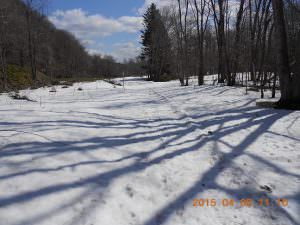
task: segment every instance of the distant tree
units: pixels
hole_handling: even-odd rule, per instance
[[[189,48],[188,50],[189,45],[188,24],[188,18],[190,6],[190,1],[188,0],[184,0],[182,5],[181,0],[177,0],[178,8],[178,15],[179,23],[177,24],[178,28],[177,27],[178,33],[179,50],[179,54],[180,72],[182,74],[179,79],[182,86],[186,85],[187,87],[189,84],[189,73],[188,69],[189,65],[188,66],[189,58],[188,60],[189,54]]]
[[[37,21],[34,20],[34,15],[36,14],[35,7],[35,3],[37,3],[33,0],[27,0],[25,1],[26,7],[25,14],[26,24],[27,44],[30,62],[32,78],[34,80],[36,80],[37,73],[36,56],[36,46],[37,42],[36,37],[37,37],[36,28],[33,23]]]
[[[142,51],[141,58],[144,64],[144,68],[148,75],[150,80],[157,81],[161,81],[162,75],[166,74],[170,75],[170,63],[169,58],[171,50],[171,46],[169,37],[167,31],[165,27],[160,13],[155,4],[152,4],[148,9],[144,16],[144,29],[142,32],[142,44],[143,46]]]
[[[111,56],[105,55],[107,56],[104,56],[102,60],[103,60],[102,66],[103,72],[103,76],[106,78],[110,78],[114,76],[115,75],[117,75],[114,72],[116,66],[116,62],[115,59]]]
[[[8,74],[7,55],[9,48],[11,44],[11,41],[8,35],[9,23],[9,10],[11,10],[7,2],[3,2],[0,6],[0,59],[1,75],[2,73],[1,80],[3,90],[7,89],[7,80]]]
[[[198,84],[199,86],[204,84],[204,70],[205,72],[204,65],[204,42],[205,42],[204,38],[208,25],[208,21],[210,14],[210,9],[208,6],[209,2],[206,0],[194,0],[195,11],[196,17],[197,36],[198,54],[198,80]],[[207,6],[209,8],[207,13],[206,10]]]
[[[229,61],[229,57],[227,49],[227,45],[225,29],[226,29],[226,17],[228,13],[228,0],[211,0],[211,5],[213,13],[214,20],[216,32],[218,48],[218,55],[219,63],[218,61],[219,73],[219,78],[218,76],[219,83],[225,83],[225,79],[227,79],[227,81],[230,74]]]
[[[241,0],[239,5],[239,9],[237,13],[237,17],[235,27],[236,29],[234,43],[234,51],[233,64],[233,68],[234,72],[232,76],[230,76],[229,81],[228,80],[229,85],[235,85],[238,69],[238,63],[240,55],[241,41],[241,29],[242,31],[241,25],[243,17],[245,4],[245,0]]]

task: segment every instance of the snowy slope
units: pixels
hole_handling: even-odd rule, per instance
[[[4,95],[0,96],[0,225],[154,225],[158,224],[181,225],[235,225],[240,224],[281,225],[300,224],[300,112],[257,108],[254,103],[259,93],[244,94],[244,89],[206,85],[202,87],[179,87],[178,82],[158,83],[146,82],[137,78],[126,78],[126,89],[100,81],[92,83],[82,83],[68,89],[57,88],[57,93],[49,93],[49,88],[23,91],[23,93],[38,102],[15,101]],[[194,199],[214,199],[218,202],[216,206],[193,207]],[[247,207],[238,204],[241,199],[253,199],[253,206]],[[222,206],[222,199],[234,199],[236,204],[228,207]],[[271,206],[259,206],[259,199],[269,199]],[[288,199],[288,206],[278,206],[277,199]],[[83,87],[83,92],[77,91],[78,87]]]

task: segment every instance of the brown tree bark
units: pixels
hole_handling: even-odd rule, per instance
[[[218,0],[216,4],[215,0],[210,0],[213,12],[215,27],[217,36],[218,52],[218,61],[219,59],[218,66],[219,73],[218,78],[218,83],[225,83],[225,81],[226,77],[228,81],[228,79],[230,75],[229,62],[229,56],[227,50],[227,46],[225,32],[225,25],[226,21],[225,15],[227,11],[226,10],[226,4],[228,0]]]
[[[205,9],[207,8],[208,4],[206,0],[201,0],[200,2],[200,6],[197,0],[194,0],[194,3],[196,11],[196,19],[197,35],[198,53],[199,51],[198,62],[198,85],[200,86],[204,84],[204,36],[207,28],[209,13],[210,15],[210,9],[206,16],[205,13]]]
[[[4,90],[7,90],[7,86],[8,74],[8,69],[6,57],[6,52],[5,48],[1,48],[0,46],[0,56],[2,77],[3,86],[2,84]]]
[[[235,85],[236,81],[236,78],[238,70],[238,61],[240,54],[240,47],[241,29],[241,25],[242,19],[243,17],[245,0],[241,0],[240,3],[239,10],[237,14],[236,30],[235,39],[235,48],[234,53],[235,53],[233,61],[233,65],[234,73],[229,82],[229,85]]]
[[[9,10],[8,6],[4,4],[0,6],[0,65],[1,71],[2,77],[1,75],[1,80],[0,85],[2,82],[2,87],[5,91],[7,88],[8,72],[7,57],[7,53],[9,45],[9,39],[7,36],[8,28],[7,23],[8,25],[8,18]]]
[[[284,108],[298,108],[300,104],[300,81],[299,74],[292,75],[290,71],[287,35],[284,13],[284,4],[282,0],[272,0],[274,18],[274,22],[276,31],[276,36],[278,56],[278,64],[280,84],[281,96],[279,103],[279,107]]]

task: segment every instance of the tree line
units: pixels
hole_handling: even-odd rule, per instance
[[[296,0],[242,0],[238,1],[232,0],[177,0],[173,6],[158,10],[154,3],[150,6],[144,16],[144,29],[142,33],[142,41],[143,47],[141,57],[145,69],[151,80],[158,81],[169,75],[180,80],[181,86],[188,86],[191,77],[198,77],[198,85],[204,84],[204,76],[210,74],[219,74],[215,82],[231,86],[237,85],[246,86],[251,86],[261,92],[261,97],[264,98],[264,90],[268,88],[272,89],[274,98],[278,87],[281,91],[281,100],[278,105],[284,107],[288,107],[300,104],[300,2]]]
[[[2,89],[7,90],[8,81],[8,65],[16,65],[24,68],[28,68],[31,74],[32,80],[36,80],[38,71],[53,79],[58,78],[82,77],[86,76],[99,77],[107,77],[120,76],[124,71],[128,74],[141,74],[140,63],[135,59],[129,60],[125,63],[119,63],[111,56],[92,55],[88,54],[82,44],[70,33],[64,30],[57,29],[48,19],[44,12],[47,8],[46,1],[40,0],[0,0],[0,75],[1,73],[0,85]]]

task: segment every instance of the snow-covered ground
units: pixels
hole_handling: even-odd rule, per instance
[[[101,81],[90,83],[76,84],[67,90],[57,86],[57,93],[49,93],[49,88],[21,92],[38,102],[18,101],[13,100],[4,95],[0,95],[0,225],[156,225],[160,224],[179,225],[251,225],[281,225],[300,224],[300,112],[259,108],[254,105],[258,93],[251,92],[245,96],[244,89],[206,85],[202,87],[179,87],[178,82],[158,83],[145,82],[137,78],[126,78],[126,90]],[[195,199],[208,199],[210,206],[194,207]],[[223,199],[235,199],[235,205],[226,207],[222,206]],[[239,205],[242,199],[254,200],[249,207]],[[259,206],[259,199],[269,199],[270,206]],[[288,207],[285,200],[278,204],[278,199],[288,199]],[[83,92],[78,91],[77,87],[83,87]],[[214,198],[217,206],[212,206]]]

